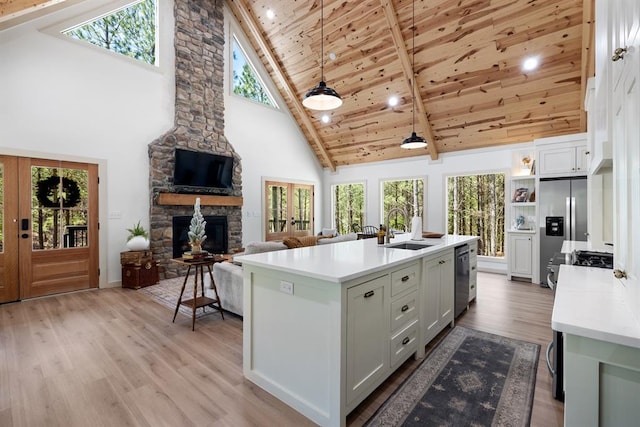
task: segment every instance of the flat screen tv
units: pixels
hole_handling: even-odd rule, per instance
[[[175,156],[174,179],[174,186],[179,187],[189,187],[203,189],[232,189],[233,161],[233,157],[219,155],[180,149],[175,149]]]

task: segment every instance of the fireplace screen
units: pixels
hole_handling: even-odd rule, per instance
[[[207,237],[201,248],[212,254],[223,254],[228,252],[228,225],[226,216],[203,216],[206,222],[205,233]],[[177,258],[181,257],[183,253],[190,250],[188,235],[189,226],[192,216],[173,216],[173,257]]]

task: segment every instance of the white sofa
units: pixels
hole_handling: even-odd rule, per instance
[[[223,309],[241,316],[243,315],[243,273],[242,266],[231,262],[214,263],[213,270],[213,276]],[[252,242],[247,244],[245,250],[241,255],[247,255],[279,250],[289,249],[283,242]],[[328,238],[317,238],[317,245],[337,243],[345,241],[356,240],[358,236],[354,233]],[[214,297],[211,282],[207,274],[205,278],[205,296]]]

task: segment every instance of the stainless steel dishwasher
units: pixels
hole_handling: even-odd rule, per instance
[[[455,307],[454,316],[457,317],[463,312],[468,305],[469,291],[469,280],[470,276],[469,263],[469,246],[466,244],[455,248]]]

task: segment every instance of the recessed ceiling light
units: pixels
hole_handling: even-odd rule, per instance
[[[268,19],[273,20],[275,17],[275,12],[271,9],[269,9],[266,11],[266,15]]]
[[[321,121],[326,124],[328,124],[331,120],[329,115],[327,114],[323,114],[321,117]]]
[[[334,52],[330,52],[332,53],[329,53],[329,59],[333,61],[335,61],[337,57],[337,56]]]
[[[388,101],[388,105],[391,107],[394,107],[398,105],[399,101],[398,97],[394,95],[394,96],[389,97]]]
[[[534,56],[536,57],[529,57],[524,60],[522,64],[522,69],[525,71],[531,71],[536,69],[539,65],[540,61],[538,56]]]

